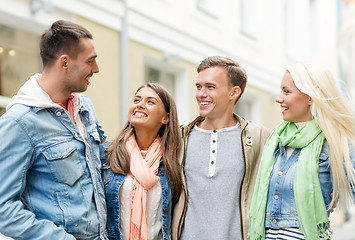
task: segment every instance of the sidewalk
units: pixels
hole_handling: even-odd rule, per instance
[[[13,238],[10,238],[3,236],[0,232],[0,240],[10,240]]]
[[[355,235],[354,231],[355,225],[355,205],[353,208],[349,209],[350,218],[348,221],[341,225],[333,229],[333,236],[332,240],[355,240]]]
[[[350,220],[345,223],[333,229],[333,233],[332,240],[355,240],[355,235],[354,231],[355,227],[355,207],[353,207],[353,208],[349,210],[350,216]],[[12,239],[4,236],[3,236],[0,232],[0,240],[10,240]]]

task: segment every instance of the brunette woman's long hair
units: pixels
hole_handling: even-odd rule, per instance
[[[176,105],[174,100],[167,90],[161,85],[157,83],[147,83],[139,87],[136,92],[143,88],[148,87],[154,90],[164,104],[165,112],[169,114],[169,119],[168,123],[162,125],[158,133],[161,139],[161,145],[163,158],[163,162],[165,170],[168,174],[168,180],[172,190],[172,196],[173,202],[177,201],[182,187],[178,160],[181,153],[182,143],[180,130],[178,122],[177,110]],[[131,123],[128,120],[125,125],[114,141],[106,148],[107,162],[111,169],[114,173],[126,175],[130,173],[130,157],[125,145],[126,141],[135,131]]]

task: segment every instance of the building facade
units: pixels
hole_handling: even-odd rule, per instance
[[[0,0],[0,113],[5,112],[5,106],[23,83],[35,72],[41,72],[38,42],[41,34],[54,21],[58,19],[71,20],[85,27],[93,33],[95,45],[97,49],[100,73],[94,76],[86,93],[94,103],[99,119],[110,139],[114,138],[127,118],[128,108],[135,90],[147,81],[162,83],[173,95],[177,104],[180,123],[187,123],[198,115],[198,107],[194,97],[197,74],[196,69],[201,60],[208,56],[219,55],[230,57],[236,60],[246,69],[248,76],[248,83],[245,93],[236,106],[236,112],[250,120],[259,122],[272,130],[281,119],[280,107],[273,101],[278,93],[285,66],[290,63],[307,60],[321,61],[332,68],[334,73],[338,74],[337,45],[337,2],[333,0],[223,0],[219,1],[209,0],[67,0]]]
[[[93,33],[95,45],[98,52],[98,61],[100,72],[93,77],[86,95],[93,101],[99,120],[109,138],[114,138],[127,118],[128,108],[134,93],[138,87],[148,81],[158,82],[164,85],[173,95],[177,104],[180,123],[187,123],[197,116],[199,110],[194,97],[198,65],[206,56],[219,55],[230,57],[236,60],[246,69],[248,76],[248,83],[245,93],[236,106],[236,112],[247,119],[261,123],[272,130],[281,120],[280,107],[273,101],[279,92],[279,87],[286,65],[294,62],[312,60],[319,61],[329,66],[336,76],[354,76],[354,71],[349,64],[354,59],[347,48],[354,50],[353,37],[354,33],[353,24],[341,27],[340,46],[341,51],[339,55],[338,37],[341,8],[345,2],[355,3],[350,0],[195,0],[20,0],[0,0],[0,115],[4,113],[6,106],[22,84],[35,72],[41,72],[42,66],[39,54],[39,39],[41,34],[54,20],[65,19],[73,21],[85,27]],[[347,77],[344,89],[348,86],[352,86],[351,94],[355,97],[355,80]],[[342,71],[338,70],[339,56],[343,56]],[[353,5],[348,5],[348,12],[354,9]],[[354,23],[350,17],[347,23]],[[353,26],[347,31],[346,26]],[[348,66],[349,72],[345,72]]]

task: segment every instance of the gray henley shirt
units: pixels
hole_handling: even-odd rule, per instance
[[[217,240],[237,240],[242,239],[241,232],[239,201],[241,183],[244,173],[244,164],[241,141],[241,128],[239,122],[236,126],[215,130],[205,130],[195,126],[191,131],[189,136],[185,159],[184,171],[186,176],[188,195],[188,202],[184,225],[181,238],[183,240],[201,239],[206,240],[210,239]]]

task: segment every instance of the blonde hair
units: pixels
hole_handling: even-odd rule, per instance
[[[312,98],[311,113],[313,117],[321,129],[328,144],[331,174],[333,188],[332,201],[329,206],[332,206],[335,201],[339,198],[339,207],[345,207],[353,201],[352,189],[355,185],[355,172],[350,157],[349,141],[354,147],[355,139],[355,116],[353,110],[343,96],[343,94],[329,69],[321,65],[313,63],[296,63],[285,68],[290,74],[296,86],[299,90]]]

